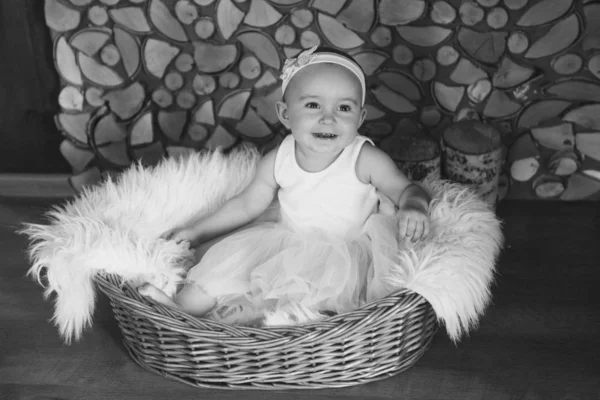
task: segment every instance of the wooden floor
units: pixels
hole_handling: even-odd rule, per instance
[[[457,346],[449,342],[442,329],[438,332],[430,349],[415,367],[393,378],[370,384],[338,390],[245,392],[199,390],[147,372],[139,367],[129,358],[120,342],[120,334],[112,318],[105,298],[101,297],[92,330],[87,332],[82,341],[69,347],[62,345],[55,329],[48,321],[51,315],[52,303],[43,301],[41,288],[24,277],[28,264],[24,254],[26,240],[13,232],[22,221],[39,221],[41,213],[50,203],[0,199],[0,355],[0,399],[146,399],[328,399],[345,398],[368,399],[553,400],[600,400],[600,207],[599,203],[575,204],[536,202],[510,202],[501,204],[498,212],[505,222],[506,246],[499,263],[499,274],[494,290],[494,300],[479,328]]]

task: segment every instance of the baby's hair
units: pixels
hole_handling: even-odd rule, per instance
[[[313,54],[326,53],[332,53],[345,58],[352,61],[358,68],[362,74],[366,81],[366,75],[364,71],[360,65],[352,56],[345,52],[331,47],[323,46],[319,46],[314,52]],[[283,101],[286,101],[286,96],[287,90],[283,95]]]
[[[323,46],[325,47],[318,47],[315,53],[322,53],[324,52],[333,53],[346,58],[350,60],[356,64],[359,68],[363,75],[366,77],[366,75],[364,71],[360,65],[352,56],[347,53],[334,48]]]
[[[321,53],[325,53],[325,52],[329,53],[333,53],[343,57],[347,58],[355,63],[360,67],[360,66],[352,56],[345,52],[331,47],[321,46],[316,49],[314,53],[316,54]],[[362,67],[361,70],[362,72]]]

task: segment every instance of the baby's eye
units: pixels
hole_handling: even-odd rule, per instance
[[[318,103],[314,102],[310,102],[306,104],[306,107],[309,108],[317,108],[319,107]]]
[[[352,110],[351,106],[347,105],[342,105],[339,107],[340,111],[347,112],[351,111]]]

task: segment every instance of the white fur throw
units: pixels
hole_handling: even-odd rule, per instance
[[[29,255],[33,265],[28,273],[45,286],[45,297],[55,294],[55,310],[53,320],[66,343],[79,339],[84,329],[90,326],[95,302],[94,274],[113,273],[136,285],[149,281],[172,296],[191,262],[192,254],[186,247],[158,238],[164,231],[188,222],[214,210],[227,199],[239,193],[252,179],[260,156],[255,149],[239,148],[225,155],[221,151],[196,153],[178,158],[166,159],[152,169],[134,165],[118,177],[83,192],[73,200],[48,212],[48,224],[29,224],[21,231],[30,237]],[[427,185],[434,199],[431,206],[433,233],[426,242],[412,245],[398,253],[398,273],[388,283],[392,289],[408,288],[418,293],[430,302],[440,320],[445,324],[448,335],[455,341],[475,326],[489,302],[496,260],[502,244],[501,224],[493,212],[472,191],[457,184],[438,181]],[[271,315],[266,320],[275,323],[287,320],[285,315]],[[319,315],[311,310],[295,310],[310,319]]]

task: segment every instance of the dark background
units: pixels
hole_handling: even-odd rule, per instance
[[[54,123],[54,116],[59,110],[57,98],[60,89],[59,80],[53,64],[51,39],[49,31],[45,24],[43,0],[0,0],[0,173],[70,173],[70,167],[59,152],[59,145],[62,139]]]

